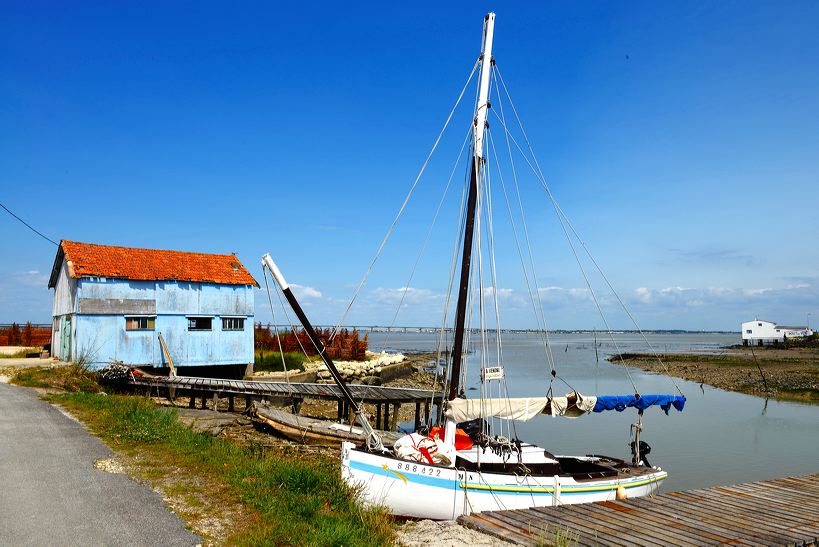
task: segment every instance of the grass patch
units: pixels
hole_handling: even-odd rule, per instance
[[[549,526],[536,536],[534,544],[538,547],[572,547],[579,544],[579,535],[567,528],[562,528],[556,527],[553,531]]]
[[[100,392],[101,388],[97,382],[96,374],[80,365],[71,364],[66,366],[52,367],[34,367],[17,370],[11,379],[11,383],[25,387],[48,388],[56,388],[71,392],[89,392],[93,393]]]
[[[282,363],[282,354],[278,352],[259,350],[255,350],[254,371],[284,371]],[[297,370],[301,371],[305,370],[304,363],[310,359],[301,352],[284,352],[284,358],[288,372],[289,371]]]
[[[175,409],[158,408],[150,400],[138,397],[83,393],[51,395],[50,400],[64,406],[88,424],[93,431],[115,448],[130,453],[136,452],[150,466],[160,466],[170,473],[203,477],[208,484],[222,484],[224,495],[245,505],[252,513],[225,543],[240,545],[385,545],[393,542],[391,519],[379,510],[362,508],[354,500],[354,493],[341,480],[337,462],[303,460],[293,453],[269,452],[258,446],[245,448],[226,440],[195,432],[178,422]]]

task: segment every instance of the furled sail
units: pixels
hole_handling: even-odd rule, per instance
[[[635,408],[641,411],[653,406],[658,406],[667,414],[672,407],[679,411],[683,411],[686,400],[685,396],[656,394],[648,395],[601,396],[587,396],[571,391],[564,397],[495,398],[491,399],[469,399],[457,398],[449,401],[445,413],[446,417],[458,423],[482,417],[486,418],[493,417],[521,421],[527,421],[540,414],[574,418],[592,412],[599,413],[608,410],[622,411],[628,408]]]
[[[590,412],[595,408],[597,398],[593,396],[585,396],[572,392],[565,397],[538,397],[516,398],[474,399],[455,398],[447,403],[446,417],[458,423],[482,417],[486,418],[491,417],[521,421],[527,421],[540,414],[544,414],[556,416],[577,417]]]

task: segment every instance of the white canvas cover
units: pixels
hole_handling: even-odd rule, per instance
[[[457,422],[462,422],[482,417],[486,418],[493,417],[521,421],[527,421],[539,414],[546,414],[556,416],[577,417],[592,411],[596,402],[596,396],[584,396],[572,391],[565,397],[539,397],[496,399],[467,399],[457,398],[449,402],[445,414],[448,419]]]
[[[396,455],[402,459],[431,464],[451,465],[454,460],[454,446],[448,446],[441,440],[437,438],[433,439],[416,433],[412,433],[402,437],[395,442],[394,447]]]

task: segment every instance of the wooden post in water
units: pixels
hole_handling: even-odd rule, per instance
[[[596,332],[596,328],[594,331],[594,344],[595,350],[596,362],[599,363],[598,345],[597,341]]]

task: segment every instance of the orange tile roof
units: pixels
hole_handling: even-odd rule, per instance
[[[69,274],[71,278],[94,277],[105,277],[135,280],[172,280],[234,285],[259,285],[234,254],[208,254],[167,250],[133,248],[74,242],[62,239],[60,249],[66,260],[70,261]]]

